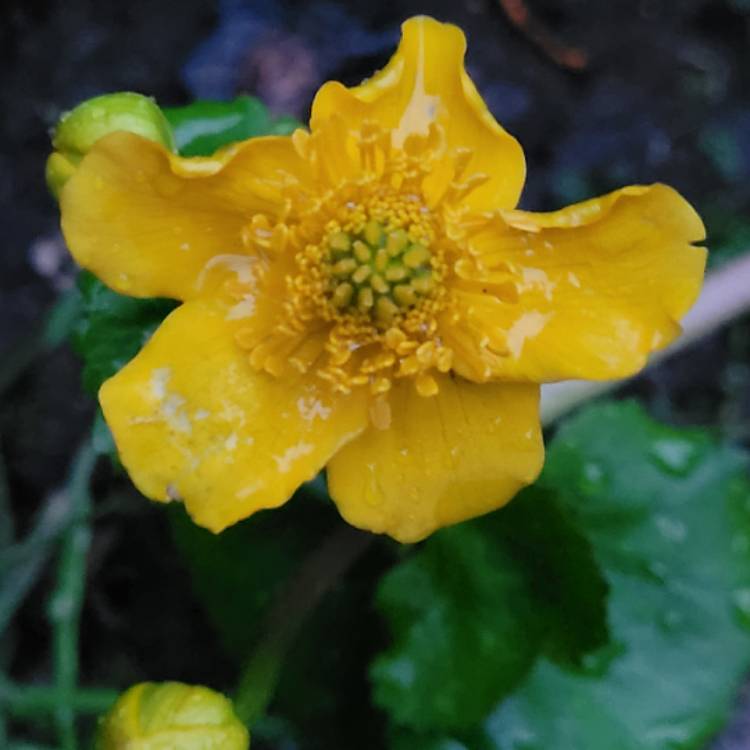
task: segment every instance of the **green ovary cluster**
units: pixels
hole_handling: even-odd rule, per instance
[[[334,232],[327,239],[328,256],[326,266],[329,280],[328,297],[335,307],[342,312],[354,311],[367,316],[380,328],[388,328],[403,314],[416,306],[433,292],[436,281],[432,254],[425,244],[413,240],[403,228],[388,230],[377,221],[369,221],[360,233],[352,235],[343,231]]]

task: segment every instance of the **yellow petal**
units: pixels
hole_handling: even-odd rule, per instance
[[[474,384],[457,378],[438,376],[439,393],[431,398],[418,396],[409,382],[394,389],[391,402],[392,420],[390,428],[384,430],[370,429],[339,452],[328,466],[329,490],[343,517],[357,527],[388,534],[402,542],[417,542],[437,529],[490,511],[507,503],[518,490],[535,479],[541,469],[544,451],[538,413],[538,386],[519,384]]]
[[[605,379],[624,377],[641,369],[650,353],[667,345],[681,332],[678,322],[698,297],[702,282],[707,251],[691,244],[705,238],[704,226],[693,208],[673,189],[659,184],[648,187],[633,186],[553,213],[508,212],[487,231],[475,237],[473,248],[491,276],[493,268],[511,270],[519,292],[517,301],[475,294],[472,314],[480,329],[502,333],[507,351],[492,375],[541,382],[570,378]],[[472,305],[472,295],[467,296],[467,305]],[[477,290],[483,285],[478,275]]]
[[[521,146],[493,118],[464,69],[465,37],[457,26],[441,23],[429,17],[414,17],[403,24],[401,42],[396,53],[384,69],[358,87],[348,89],[338,82],[329,82],[320,89],[313,103],[311,125],[313,131],[325,127],[327,120],[341,116],[352,130],[358,130],[364,121],[370,120],[391,131],[393,143],[400,147],[409,135],[427,135],[430,125],[435,123],[443,129],[448,149],[470,149],[473,153],[465,174],[485,173],[489,180],[473,190],[465,200],[466,204],[478,210],[515,207],[525,178],[525,162]]]
[[[69,248],[79,264],[90,270],[116,291],[138,297],[161,296],[188,300],[198,293],[196,282],[206,263],[215,255],[245,252],[240,233],[255,213],[278,214],[282,207],[279,184],[290,175],[304,176],[306,168],[287,137],[257,138],[237,144],[210,158],[180,158],[170,153],[162,146],[132,133],[116,132],[99,140],[83,160],[62,191],[60,201],[63,229]]]
[[[333,396],[314,379],[301,377],[278,379],[251,369],[245,354],[234,341],[227,310],[217,301],[196,300],[184,304],[167,318],[138,356],[101,387],[100,401],[124,465],[137,487],[148,497],[161,501],[182,498],[195,522],[216,532],[260,509],[279,506],[289,498],[302,481],[311,480],[337,450],[363,430],[368,420],[365,396]]]

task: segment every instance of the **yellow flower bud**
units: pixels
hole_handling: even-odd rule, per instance
[[[232,703],[223,695],[202,686],[192,686],[175,682],[161,683],[142,683],[132,687],[122,694],[114,706],[101,721],[97,735],[96,750],[247,750],[250,741],[248,730],[234,714]]]
[[[109,133],[122,130],[137,134],[163,145],[170,150],[175,150],[172,130],[164,114],[152,98],[130,92],[121,92],[97,97],[87,100],[63,115],[55,129],[52,140],[54,151],[47,161],[46,170],[47,185],[57,198],[62,187],[75,171],[78,164],[95,142]]]

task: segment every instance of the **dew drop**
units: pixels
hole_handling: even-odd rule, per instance
[[[593,492],[597,492],[602,490],[606,486],[608,478],[604,467],[598,463],[593,461],[589,461],[584,464],[580,485],[581,491]]]
[[[648,578],[655,582],[664,585],[668,577],[668,568],[662,561],[652,561],[643,565],[643,571]]]
[[[659,617],[658,624],[662,631],[666,633],[672,633],[679,629],[679,627],[684,623],[684,618],[682,614],[675,610],[668,610]]]
[[[621,641],[613,641],[608,645],[603,647],[595,651],[587,653],[581,658],[581,666],[583,671],[590,676],[602,677],[607,672],[611,664],[619,657],[625,653],[625,648]]]
[[[662,536],[667,540],[673,542],[683,542],[687,535],[687,529],[684,523],[678,519],[660,515],[655,518],[655,523]]]
[[[693,469],[699,458],[699,454],[695,445],[688,441],[676,438],[666,438],[654,442],[650,450],[650,458],[660,468],[676,476],[685,476]]]

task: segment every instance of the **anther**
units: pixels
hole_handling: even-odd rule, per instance
[[[345,252],[350,249],[351,243],[349,236],[344,232],[337,232],[328,238],[328,243],[331,248],[336,251]]]

